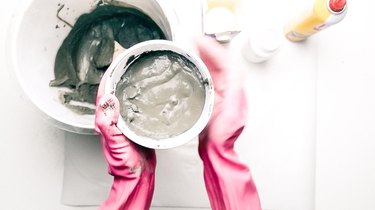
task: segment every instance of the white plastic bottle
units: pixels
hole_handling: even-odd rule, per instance
[[[282,47],[283,37],[282,33],[276,30],[272,29],[261,29],[263,30],[256,31],[247,36],[244,44],[242,48],[242,53],[245,58],[249,61],[253,63],[260,63],[265,61],[269,59],[275,55],[280,49]]]

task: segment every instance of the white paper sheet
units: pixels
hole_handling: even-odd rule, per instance
[[[107,167],[102,154],[101,147],[98,136],[91,136],[68,133],[66,132],[64,180],[63,187],[62,202],[67,205],[82,206],[98,205],[106,198],[112,182],[112,177],[107,172]],[[198,156],[197,147],[197,138],[185,145],[174,149],[157,151],[157,165],[155,187],[155,191],[152,206],[167,207],[210,207],[204,185],[202,163]]]

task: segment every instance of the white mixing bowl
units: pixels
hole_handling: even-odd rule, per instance
[[[105,94],[115,94],[117,85],[130,65],[135,62],[142,54],[146,53],[162,51],[169,51],[177,54],[187,59],[196,67],[204,82],[205,98],[203,109],[196,123],[188,130],[182,133],[172,137],[161,139],[154,139],[150,137],[141,136],[132,131],[127,125],[121,114],[118,120],[117,127],[130,139],[136,143],[145,147],[156,149],[166,149],[176,147],[184,144],[197,137],[207,124],[212,114],[214,101],[214,92],[213,83],[209,71],[201,59],[193,53],[187,51],[170,41],[162,40],[150,40],[135,45],[116,57],[108,69],[110,72],[106,82],[105,89]]]
[[[9,59],[18,81],[28,99],[38,108],[46,119],[58,127],[68,131],[85,134],[94,134],[94,115],[79,115],[62,105],[59,99],[59,92],[63,89],[59,88],[50,88],[49,83],[54,77],[54,64],[56,54],[61,44],[71,29],[65,22],[60,20],[57,16],[58,9],[62,9],[59,14],[67,23],[74,24],[79,16],[92,10],[96,7],[98,1],[90,0],[25,0],[21,0],[17,11],[13,17],[9,34],[8,50],[10,55]],[[115,2],[136,8],[151,17],[159,26],[169,40],[175,40],[174,29],[178,24],[178,20],[173,10],[166,5],[162,5],[156,0],[141,1],[137,0],[131,0],[109,1],[106,2]]]

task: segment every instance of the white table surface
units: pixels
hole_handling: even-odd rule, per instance
[[[256,181],[264,209],[309,209],[328,210],[375,209],[373,197],[375,193],[375,134],[375,101],[374,97],[375,83],[375,66],[373,60],[375,47],[373,22],[375,15],[371,10],[375,5],[372,0],[349,1],[349,12],[343,22],[314,36],[305,43],[297,44],[286,41],[280,53],[267,63],[258,65],[247,63],[240,55],[240,49],[245,33],[238,37],[227,47],[235,63],[233,67],[241,69],[245,81],[249,103],[249,122],[236,147],[241,157],[250,167]],[[0,82],[1,99],[0,166],[0,209],[65,209],[96,209],[96,207],[83,208],[61,205],[61,197],[64,167],[64,149],[66,133],[46,122],[33,110],[14,85],[6,65],[6,51],[0,50],[1,73]],[[246,4],[247,14],[245,32],[250,32],[262,24],[282,25],[309,1],[296,0],[280,1],[276,0],[264,1],[248,0]],[[12,7],[17,1],[8,1],[2,0],[0,10],[0,27],[5,28],[12,13]],[[0,35],[0,48],[3,49],[6,42],[6,30],[2,29]]]

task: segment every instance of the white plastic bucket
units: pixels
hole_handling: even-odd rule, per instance
[[[94,115],[80,115],[70,110],[61,103],[59,99],[59,92],[63,89],[59,88],[50,88],[49,83],[54,77],[54,64],[56,54],[61,44],[71,29],[67,24],[57,17],[57,11],[61,8],[60,15],[68,24],[74,24],[79,16],[92,10],[97,6],[98,1],[90,0],[83,0],[79,1],[73,0],[23,0],[13,18],[8,38],[9,38],[8,48],[10,61],[17,80],[26,96],[38,109],[47,120],[59,128],[69,131],[84,134],[94,134]],[[178,24],[177,17],[172,9],[164,5],[159,4],[157,0],[140,1],[136,0],[121,0],[117,1],[106,1],[135,8],[150,16],[159,26],[170,41],[175,39],[175,28]]]

